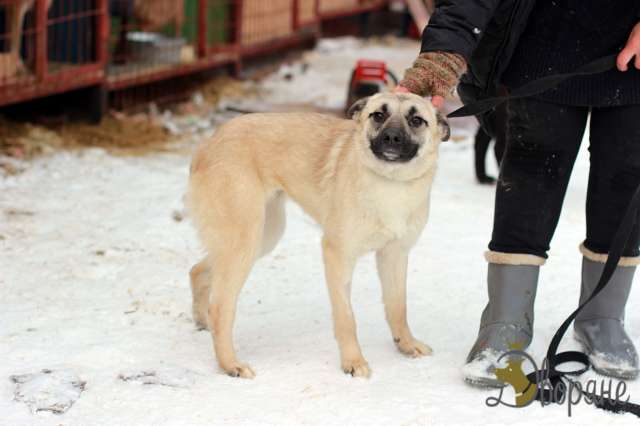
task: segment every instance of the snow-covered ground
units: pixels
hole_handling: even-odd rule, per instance
[[[220,373],[215,363],[209,333],[196,330],[191,320],[188,269],[203,254],[187,217],[181,221],[189,155],[184,151],[135,157],[116,157],[99,150],[60,153],[31,162],[23,174],[0,179],[0,425],[394,425],[637,424],[637,417],[608,414],[581,403],[568,419],[566,407],[488,408],[484,400],[497,392],[474,389],[462,383],[460,367],[476,334],[480,313],[486,301],[484,251],[490,235],[494,189],[474,184],[471,143],[443,144],[429,225],[411,256],[408,294],[410,323],[416,335],[434,348],[434,356],[409,360],[395,350],[384,318],[381,295],[371,256],[361,260],[354,277],[353,300],[362,348],[374,372],[370,380],[353,379],[341,373],[322,270],[319,229],[294,205],[288,205],[288,230],[274,253],[257,264],[241,295],[235,332],[239,357],[253,366],[258,374],[254,380],[233,379]],[[577,248],[583,237],[588,158],[584,150],[576,167],[548,264],[543,269],[536,313],[536,335],[530,353],[541,359],[557,325],[574,309],[578,298],[580,258]],[[388,59],[399,74],[419,50],[416,43],[403,42],[392,45],[364,45],[352,40],[333,40],[306,57],[310,74],[301,74],[290,81],[275,75],[266,82],[275,102],[309,102],[337,108],[343,102],[351,66],[357,58]],[[640,343],[639,288],[631,296],[627,322],[633,338]],[[640,382],[630,382],[627,388],[632,400],[640,401]],[[38,407],[66,410],[65,414],[38,411]],[[563,346],[576,347],[570,335]],[[589,372],[581,380],[598,377]]]

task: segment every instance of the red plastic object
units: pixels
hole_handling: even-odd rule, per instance
[[[359,60],[356,65],[355,73],[351,84],[354,86],[364,81],[373,82],[380,82],[386,85],[387,83],[387,68],[386,63],[382,61],[364,60]]]

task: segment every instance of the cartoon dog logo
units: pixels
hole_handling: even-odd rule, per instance
[[[522,365],[524,360],[522,357],[514,356],[508,356],[507,367],[495,369],[495,374],[498,379],[503,382],[510,385],[514,390],[516,394],[516,407],[522,407],[527,406],[537,396],[537,386],[528,379],[527,376],[522,369]],[[516,351],[521,350],[521,345],[515,345],[511,345],[512,350]]]

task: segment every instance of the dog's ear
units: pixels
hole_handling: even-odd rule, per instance
[[[439,112],[437,112],[437,123],[439,128],[441,132],[441,139],[444,143],[450,139],[451,133],[450,126],[448,122],[443,115]]]
[[[366,105],[370,97],[367,97],[360,99],[351,105],[347,112],[347,117],[351,119],[357,119],[362,111]]]

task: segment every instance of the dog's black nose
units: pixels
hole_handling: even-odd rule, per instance
[[[389,128],[383,131],[382,138],[383,143],[388,144],[400,144],[404,142],[405,136],[404,132],[400,129],[393,128]]]

